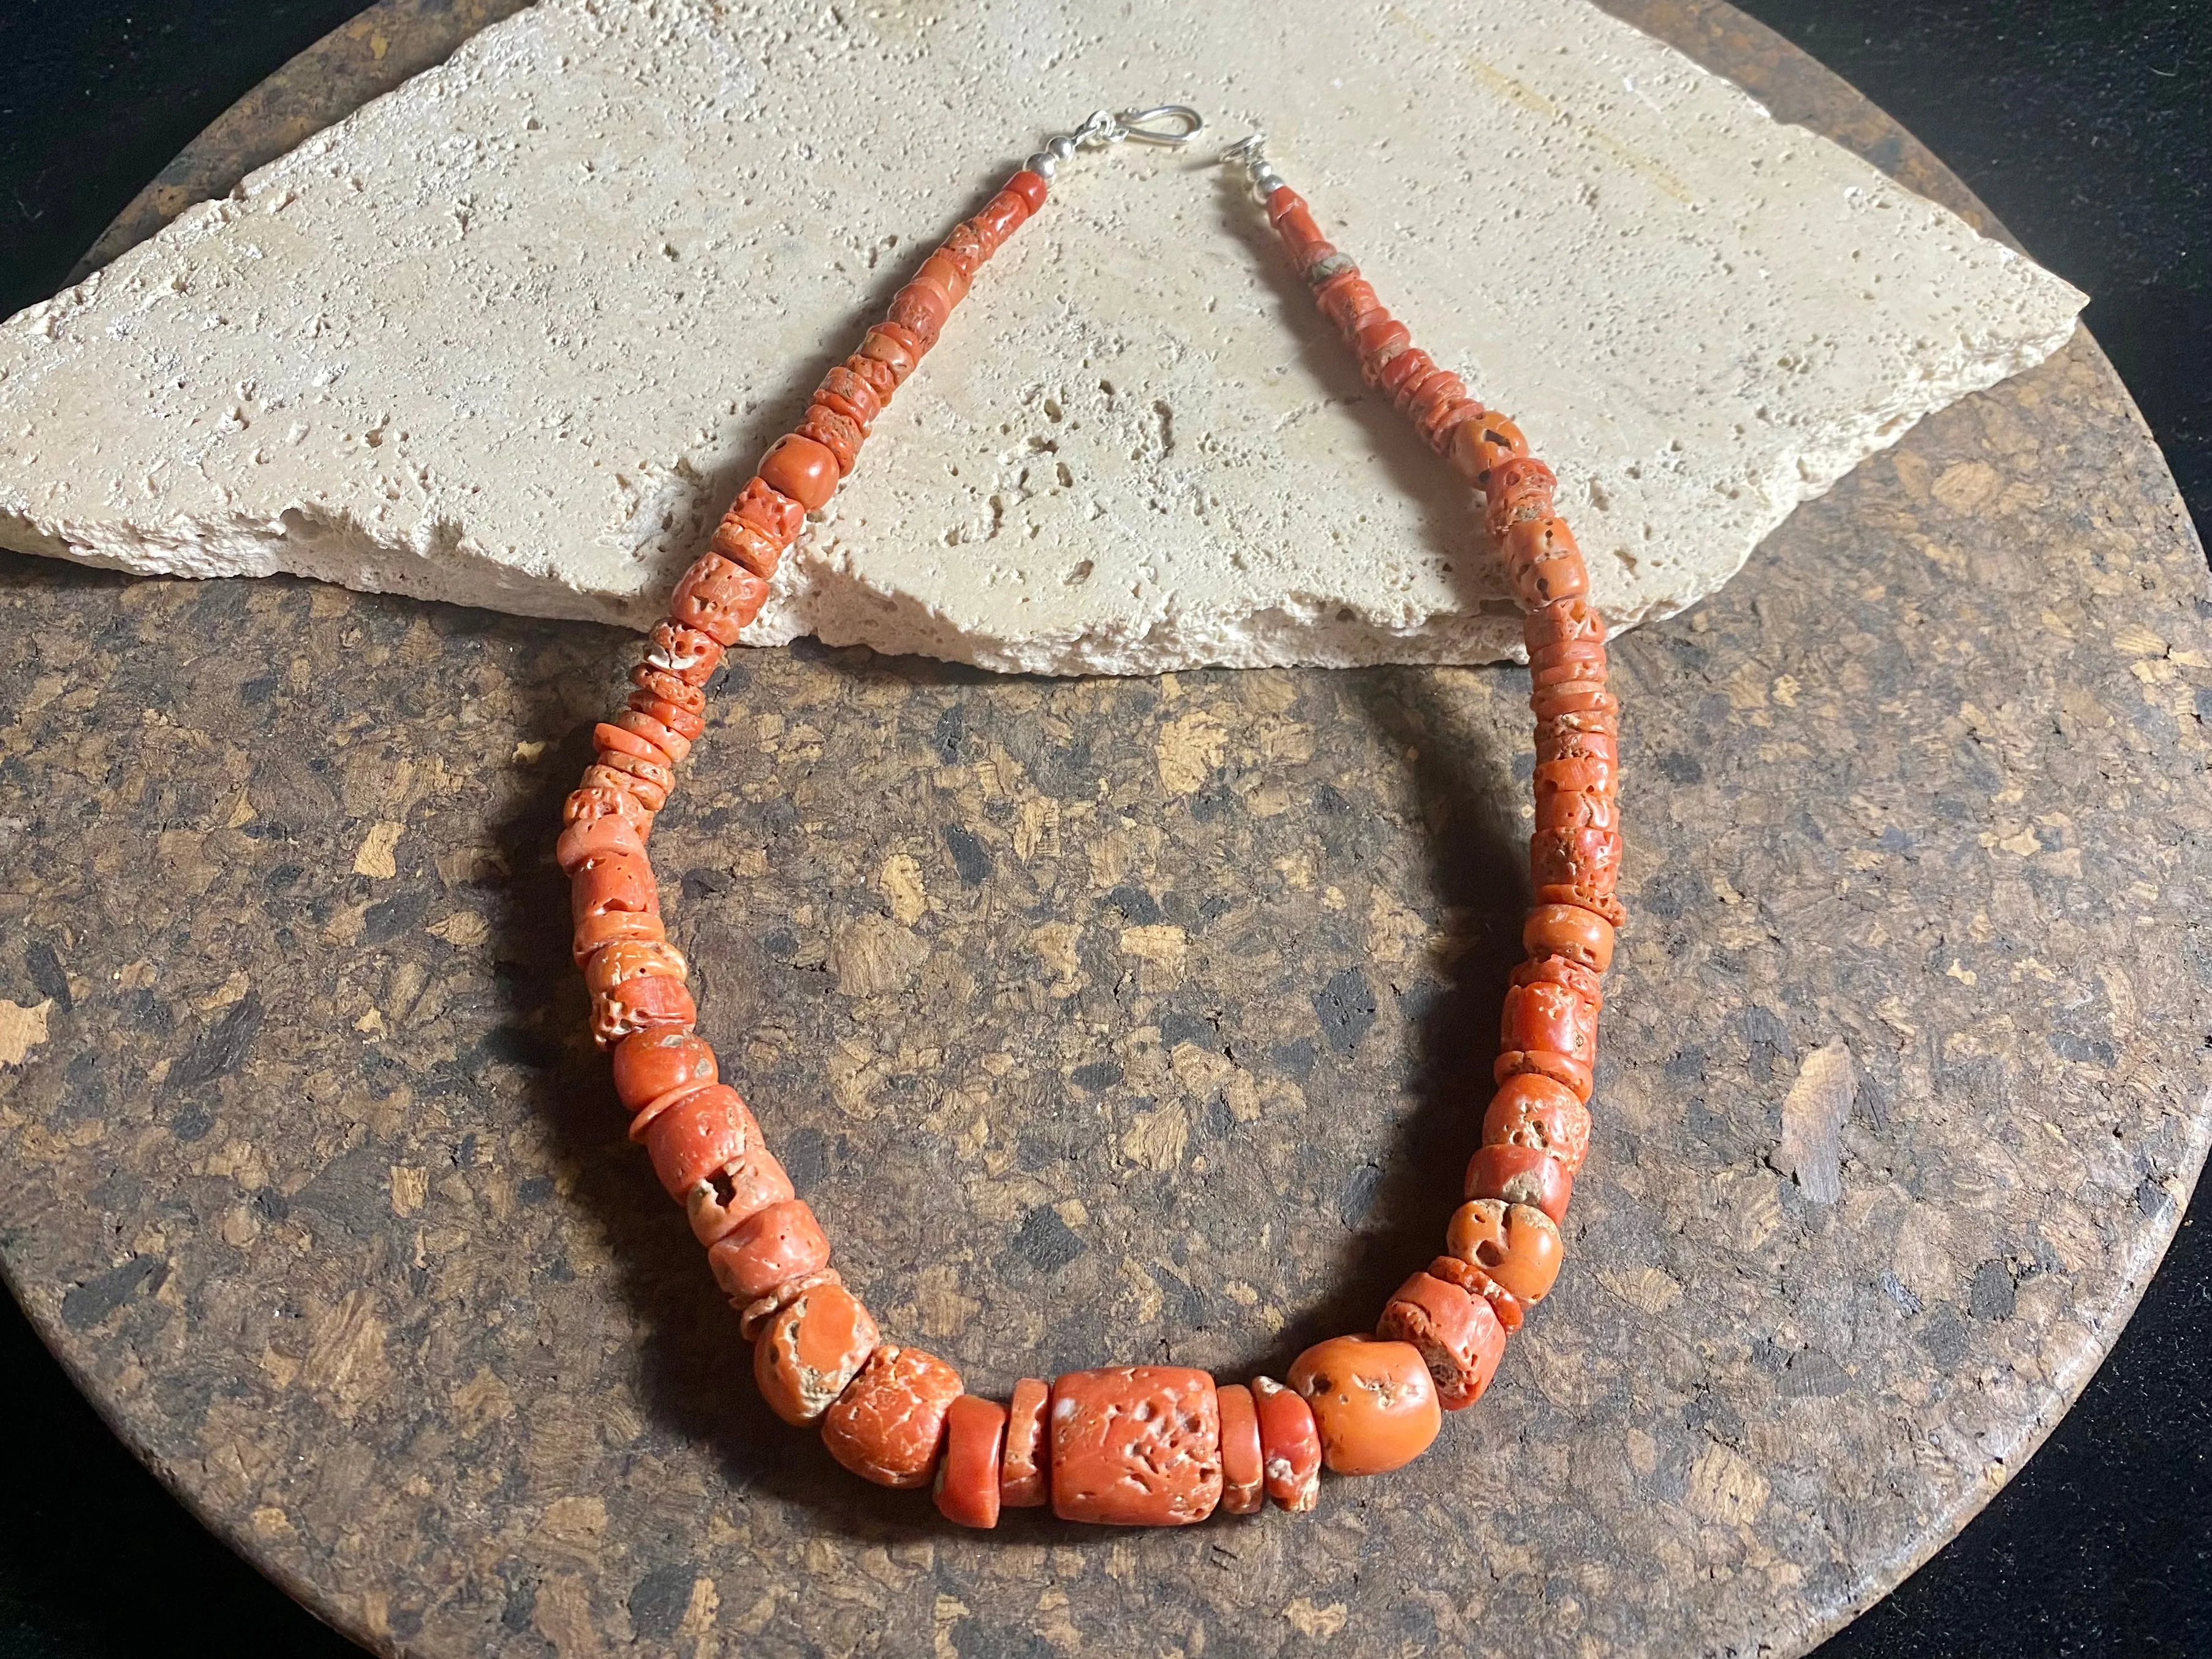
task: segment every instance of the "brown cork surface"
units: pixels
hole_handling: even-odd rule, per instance
[[[758,1404],[732,1317],[620,1121],[564,950],[565,889],[549,858],[557,808],[635,644],[615,630],[499,617],[290,581],[143,581],[9,556],[0,565],[0,1265],[39,1328],[122,1435],[221,1533],[316,1610],[380,1650],[429,1656],[798,1655],[1798,1653],[1948,1539],[2031,1452],[2110,1346],[2176,1224],[2207,1146],[2207,964],[2185,921],[2208,878],[2206,569],[2163,464],[2105,358],[2085,336],[2049,365],[1934,418],[1791,520],[1719,596],[1619,643],[1632,925],[1611,981],[1595,1141],[1569,1224],[1569,1267],[1483,1401],[1407,1471],[1326,1484],[1318,1511],[1113,1534],[1020,1510],[981,1538],[942,1524],[924,1495],[863,1487]],[[654,851],[674,928],[703,981],[704,1022],[883,1324],[1002,1396],[1017,1376],[1122,1361],[1280,1372],[1308,1340],[1360,1325],[1434,1247],[1468,1149],[1521,910],[1528,723],[1520,671],[1243,672],[1134,681],[1028,681],[808,647],[739,656]],[[1948,200],[1958,187],[1850,89],[1722,6],[1616,8]],[[352,47],[299,66],[269,108],[343,109]],[[388,3],[368,19],[398,53],[453,38],[450,10]],[[1328,365],[1320,322],[1286,287],[1280,311]]]

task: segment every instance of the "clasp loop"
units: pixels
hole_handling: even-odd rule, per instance
[[[1091,146],[1115,143],[1127,140],[1173,147],[1190,143],[1205,126],[1203,116],[1189,106],[1169,104],[1137,111],[1110,112],[1103,109],[1093,112],[1072,136],[1079,145]]]

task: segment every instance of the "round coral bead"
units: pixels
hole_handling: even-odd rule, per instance
[[[1531,1205],[1480,1198],[1461,1206],[1447,1226],[1447,1248],[1452,1255],[1476,1265],[1525,1306],[1532,1306],[1549,1293],[1560,1269],[1565,1248],[1557,1224],[1542,1211]]]
[[[839,475],[836,458],[825,446],[795,434],[788,434],[772,445],[760,463],[759,476],[769,487],[799,503],[805,510],[813,511],[826,506],[834,493]]]
[[[951,1401],[946,1413],[946,1443],[935,1477],[934,1500],[939,1511],[957,1525],[989,1530],[997,1525],[1001,1507],[1000,1459],[1008,1419],[1007,1409],[994,1401],[964,1394]]]
[[[1528,1204],[1540,1209],[1556,1224],[1563,1222],[1571,1197],[1572,1174],[1559,1158],[1529,1147],[1504,1144],[1481,1146],[1471,1158],[1466,1174],[1462,1194],[1468,1199],[1499,1199],[1510,1204]]]
[[[1591,1127],[1589,1111],[1565,1085],[1537,1074],[1521,1074],[1508,1079],[1497,1091],[1485,1115],[1482,1133],[1484,1144],[1516,1146],[1546,1152],[1559,1159],[1571,1175],[1579,1170],[1588,1153]]]
[[[816,1422],[855,1377],[881,1342],[877,1327],[863,1304],[839,1283],[827,1282],[804,1290],[774,1315],[757,1338],[755,1352],[755,1378],[768,1405],[786,1422],[801,1427]]]
[[[959,1374],[942,1360],[921,1350],[885,1345],[878,1348],[823,1418],[822,1437],[837,1462],[871,1482],[895,1488],[917,1488],[929,1483],[945,1439],[947,1411],[963,1389]]]
[[[1330,1339],[1305,1351],[1292,1365],[1288,1382],[1312,1408],[1327,1467],[1340,1475],[1365,1475],[1383,1473],[1408,1464],[1432,1443],[1443,1420],[1436,1388],[1422,1354],[1409,1343],[1350,1335]]]
[[[795,1188],[784,1168],[765,1145],[757,1142],[740,1155],[696,1183],[684,1196],[688,1220],[699,1243],[709,1249],[749,1218],[772,1205],[794,1199]]]
[[[633,1112],[673,1090],[688,1085],[704,1087],[719,1080],[715,1054],[705,1040],[690,1033],[657,1031],[642,1033],[626,1039],[615,1048],[612,1058],[613,1079],[618,1097],[625,1108]]]
[[[655,1171],[671,1197],[684,1201],[693,1188],[760,1143],[760,1129],[751,1113],[734,1090],[718,1084],[694,1091],[659,1112],[636,1137],[645,1142]]]
[[[742,1305],[766,1295],[781,1283],[823,1268],[830,1258],[830,1245],[808,1206],[796,1199],[769,1204],[744,1220],[708,1249],[708,1263],[717,1282],[733,1303]]]
[[[1572,905],[1540,905],[1532,908],[1524,924],[1523,944],[1529,953],[1559,955],[1602,974],[1610,967],[1616,930],[1601,916]]]

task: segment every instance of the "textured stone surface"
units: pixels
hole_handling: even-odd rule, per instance
[[[1484,1398],[1406,1471],[1325,1486],[1318,1510],[1101,1540],[1024,1510],[982,1539],[848,1477],[754,1399],[732,1317],[617,1114],[564,951],[552,821],[631,645],[611,630],[520,622],[289,582],[135,582],[32,560],[0,560],[0,1264],[35,1321],[124,1435],[253,1560],[380,1650],[427,1655],[1126,1652],[1130,1630],[1187,1652],[1799,1652],[1948,1536],[2032,1449],[2108,1346],[2180,1213],[2207,1140],[2206,964],[2185,924],[2207,881],[2205,571],[2165,471],[2101,356],[2083,339],[2042,368],[1936,417],[1789,524],[1740,582],[1622,644],[1632,903],[1565,1272]],[[747,657],[656,845],[678,938],[703,975],[707,1024],[891,1339],[926,1344],[1001,1395],[1016,1376],[1120,1361],[1281,1371],[1310,1340],[1360,1326],[1434,1248],[1481,1104],[1479,1076],[1517,931],[1527,735],[1518,672],[1261,672],[1054,685],[811,648]],[[1931,191],[1947,185],[1903,134],[1724,7],[1649,7],[1632,14]]]
[[[1522,422],[1560,471],[1602,603],[1623,624],[1673,611],[1729,576],[1775,522],[1930,409],[2044,357],[2067,337],[2081,296],[1830,143],[1774,122],[1733,87],[1578,0],[1481,10],[1429,0],[1373,14],[1304,0],[1290,15],[1146,0],[1104,32],[1080,0],[1041,0],[933,20],[899,9],[617,7],[546,0],[75,289],[0,332],[0,539],[23,549],[193,575],[276,569],[538,614],[644,621],[761,449],[933,241],[1041,135],[1107,99],[1188,98],[1235,133],[1267,125],[1281,165],[1432,352]],[[752,630],[758,644],[803,633],[1018,670],[1139,672],[1207,663],[1480,660],[1514,653],[1518,633],[1458,483],[1358,381],[1227,170],[1133,149],[1070,167],[1054,204],[992,270]]]

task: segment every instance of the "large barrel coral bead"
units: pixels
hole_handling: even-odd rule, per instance
[[[1214,1381],[1204,1370],[1170,1366],[1125,1366],[1071,1373],[1055,1380],[1049,1409],[1051,1489],[1054,1511],[1063,1519],[1117,1525],[1182,1525],[1203,1520],[1213,1510],[1223,1492],[1218,1408]]]
[[[1407,1342],[1350,1335],[1327,1340],[1305,1351],[1292,1365],[1287,1380],[1312,1409],[1327,1468],[1341,1475],[1366,1475],[1383,1473],[1409,1463],[1432,1443],[1441,1425],[1441,1410],[1434,1382],[1421,1352]]]
[[[833,1456],[848,1469],[876,1484],[896,1488],[917,1488],[929,1484],[942,1449],[950,1406],[963,1392],[959,1374],[944,1361],[921,1350],[886,1345],[878,1348],[823,1418],[822,1438]]]
[[[848,1387],[880,1344],[878,1328],[864,1305],[839,1282],[823,1282],[803,1291],[774,1315],[758,1337],[755,1354],[755,1377],[764,1400],[782,1420],[801,1427],[816,1422]]]

